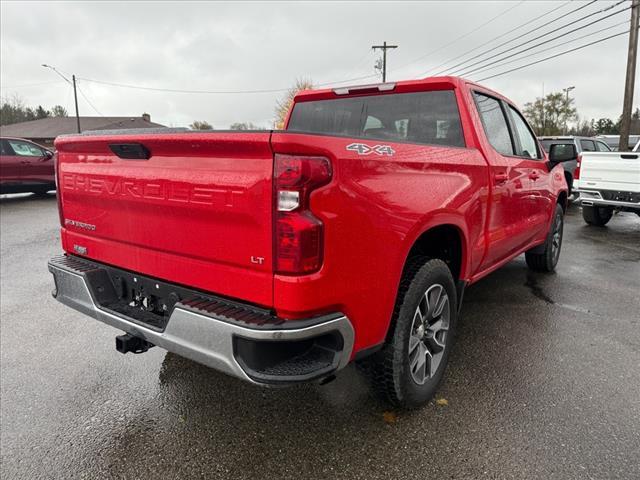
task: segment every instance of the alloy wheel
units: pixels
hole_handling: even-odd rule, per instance
[[[412,378],[417,384],[422,385],[429,379],[434,377],[442,360],[444,354],[450,322],[450,313],[449,298],[443,286],[439,284],[431,285],[422,297],[415,311],[410,333],[408,353],[409,357],[409,367]]]

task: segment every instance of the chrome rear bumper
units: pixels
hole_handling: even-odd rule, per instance
[[[135,319],[107,309],[99,304],[92,283],[93,273],[100,269],[100,265],[80,258],[63,256],[52,258],[47,265],[55,280],[55,288],[53,295],[58,301],[93,318],[172,352],[228,374],[253,383],[265,384],[294,383],[325,377],[346,366],[350,360],[354,341],[354,331],[348,318],[340,313],[307,320],[283,321],[274,326],[243,324],[239,321],[230,321],[229,317],[205,311],[190,305],[195,303],[184,299],[176,303],[163,330],[146,326]],[[314,364],[307,359],[303,359],[293,366],[284,364],[260,366],[261,355],[271,358],[274,354],[279,357],[283,349],[293,345],[298,359],[302,357],[304,348],[313,348],[314,339],[323,339],[319,347],[321,362]],[[254,353],[263,348],[273,353],[266,354]],[[327,341],[331,345],[327,354]]]

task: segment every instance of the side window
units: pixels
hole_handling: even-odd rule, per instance
[[[519,139],[519,146],[515,146],[518,150],[515,155],[535,159],[539,159],[540,157],[536,140],[533,134],[519,112],[514,107],[508,106],[514,123],[515,129]]]
[[[478,110],[480,114],[487,138],[493,147],[500,153],[504,155],[514,155],[514,151],[512,141],[505,116],[499,101],[491,97],[478,93],[474,93],[476,100]]]
[[[591,152],[597,151],[596,150],[596,149],[594,141],[590,140],[580,140],[580,144],[582,151]]]
[[[13,155],[13,153],[9,147],[5,140],[0,140],[0,154],[4,156],[8,156]]]
[[[42,150],[38,147],[29,143],[18,141],[12,140],[8,140],[9,144],[17,156],[38,157],[42,157],[44,154]]]
[[[596,142],[597,151],[602,152],[610,152],[611,150],[608,145],[602,142],[598,141],[599,142]]]

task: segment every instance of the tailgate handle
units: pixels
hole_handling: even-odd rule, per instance
[[[142,144],[138,143],[120,143],[116,144],[109,144],[109,147],[114,154],[123,159],[140,160],[146,160],[150,158],[151,154],[147,147]]]
[[[624,159],[637,159],[638,157],[638,155],[636,154],[621,154],[621,158]]]

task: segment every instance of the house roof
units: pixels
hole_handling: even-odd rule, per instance
[[[49,117],[42,119],[1,126],[0,131],[0,136],[7,136],[23,138],[54,138],[60,135],[77,133],[76,117]],[[154,128],[163,127],[163,125],[148,121],[141,117],[132,117],[80,117],[80,125],[82,130],[103,130],[118,129],[141,128]]]

